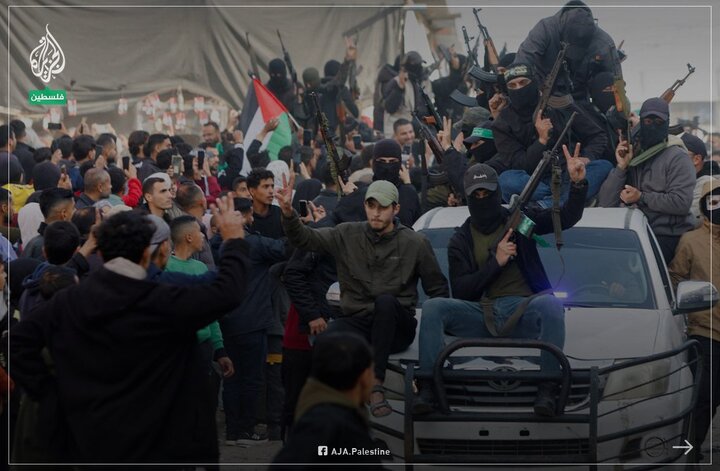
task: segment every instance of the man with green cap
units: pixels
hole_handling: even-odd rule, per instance
[[[387,416],[393,411],[384,396],[382,387],[389,355],[406,349],[414,340],[417,323],[415,309],[418,299],[417,286],[419,278],[428,297],[447,297],[449,293],[447,281],[442,273],[432,248],[426,237],[401,224],[396,217],[400,209],[397,186],[387,181],[377,180],[369,186],[365,195],[364,206],[368,221],[344,223],[334,227],[314,229],[303,225],[292,206],[292,189],[285,183],[276,196],[283,214],[282,224],[290,243],[299,249],[329,253],[335,258],[341,292],[340,301],[341,315],[328,326],[330,331],[356,332],[366,338],[373,345],[375,381],[371,402],[371,413],[377,417]]]

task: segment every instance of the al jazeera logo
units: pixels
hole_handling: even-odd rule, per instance
[[[39,45],[31,51],[29,58],[32,74],[48,85],[65,67],[65,56],[59,43],[51,33],[49,29],[49,24],[46,24],[44,36],[40,38]],[[28,95],[28,101],[30,105],[65,105],[67,102],[67,96],[65,90],[54,90],[46,87],[42,90],[31,90]]]

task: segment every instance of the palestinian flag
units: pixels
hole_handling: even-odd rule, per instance
[[[257,78],[253,78],[247,94],[244,106],[239,119],[239,127],[243,132],[246,142],[251,142],[260,132],[268,121],[275,118],[280,120],[279,126],[265,138],[262,148],[267,150],[271,160],[276,160],[280,149],[291,144],[292,131],[290,124],[291,117],[288,111],[284,106]]]

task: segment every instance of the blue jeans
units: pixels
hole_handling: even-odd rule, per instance
[[[243,432],[252,433],[255,425],[255,415],[259,399],[263,391],[264,371],[267,355],[267,335],[265,330],[230,336],[223,339],[225,349],[234,366],[235,374],[224,380],[223,395],[223,402],[226,418],[226,434],[230,437],[236,437]]]
[[[504,202],[508,203],[513,194],[520,194],[531,177],[523,170],[507,170],[499,175],[498,179]],[[586,201],[590,201],[599,191],[602,184],[614,166],[608,160],[596,160],[589,163],[586,167],[586,178],[588,181],[588,189]],[[537,202],[542,208],[552,208],[551,176],[542,177],[535,191],[531,197],[531,201]],[[564,205],[567,200],[569,193],[569,179],[567,171],[563,171],[562,178],[560,198],[560,206]]]
[[[433,298],[426,301],[423,306],[419,337],[420,369],[421,373],[431,373],[437,358],[445,346],[443,334],[460,337],[493,338],[485,325],[482,305],[479,302],[448,298]],[[507,338],[532,339],[539,339],[563,349],[565,337],[564,310],[562,303],[552,295],[541,295],[532,299],[511,333]],[[500,331],[517,306],[525,298],[521,296],[508,296],[495,299],[493,308],[496,330]],[[540,355],[540,368],[546,371],[559,370],[559,365],[552,354],[542,351]]]

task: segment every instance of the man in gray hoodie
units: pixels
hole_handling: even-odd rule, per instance
[[[639,138],[635,145],[636,152],[628,148],[627,141],[621,141],[616,148],[617,166],[612,170],[603,184],[598,195],[598,204],[603,207],[634,206],[642,210],[646,216],[660,246],[667,264],[673,259],[676,247],[682,234],[694,228],[688,216],[693,197],[693,192],[696,180],[695,169],[687,155],[687,151],[680,138],[668,134],[669,112],[669,105],[662,98],[650,98],[643,103],[640,112],[640,125]]]

